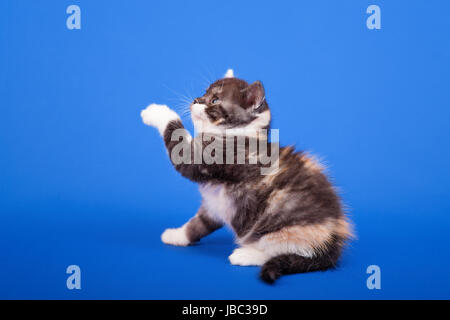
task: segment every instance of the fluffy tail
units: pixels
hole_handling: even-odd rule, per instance
[[[260,276],[263,281],[270,284],[274,283],[281,275],[286,274],[303,273],[315,271],[323,271],[335,267],[337,262],[337,257],[325,255],[309,258],[294,254],[282,254],[274,257],[267,261],[262,267],[260,272]]]

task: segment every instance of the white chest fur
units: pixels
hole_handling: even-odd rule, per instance
[[[236,211],[234,201],[228,194],[225,186],[218,184],[208,184],[210,183],[200,185],[199,190],[202,195],[203,199],[203,204],[205,208],[212,217],[227,224],[231,224],[232,219]]]

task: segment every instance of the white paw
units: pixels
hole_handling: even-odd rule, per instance
[[[180,228],[171,229],[167,229],[162,233],[161,238],[162,242],[166,244],[178,246],[188,246],[190,243],[186,235],[186,232],[184,227],[180,227]]]
[[[173,120],[178,120],[180,119],[177,113],[169,108],[168,106],[164,105],[155,104],[151,104],[145,109],[141,111],[141,117],[143,122],[147,125],[152,126],[157,128],[161,135],[163,135],[165,129],[168,123]]]
[[[263,252],[256,249],[251,248],[247,247],[241,247],[243,248],[238,248],[233,251],[233,253],[229,256],[229,260],[231,264],[235,265],[246,266],[260,266],[264,264],[268,259],[267,255]]]

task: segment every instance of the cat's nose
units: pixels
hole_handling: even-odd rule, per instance
[[[193,104],[203,104],[204,103],[204,99],[200,98],[196,98],[195,100],[194,98]]]
[[[199,98],[195,98],[193,102],[190,106],[190,110],[192,111],[192,106],[195,104],[199,104],[200,102],[199,103]]]

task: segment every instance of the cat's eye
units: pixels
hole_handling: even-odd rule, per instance
[[[216,104],[219,103],[219,99],[217,98],[213,98],[211,102],[212,104]]]

